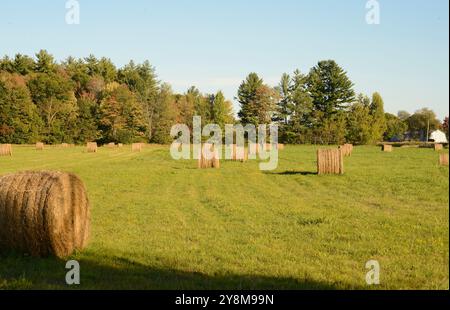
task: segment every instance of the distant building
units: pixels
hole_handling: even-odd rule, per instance
[[[446,137],[446,134],[440,130],[435,130],[437,131],[433,131],[430,135],[430,139],[429,140],[436,143],[448,143],[448,141]]]

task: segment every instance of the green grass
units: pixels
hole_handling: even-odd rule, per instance
[[[345,159],[345,176],[319,176],[315,174],[315,146],[288,146],[281,152],[278,170],[270,172],[259,171],[256,160],[245,163],[221,161],[221,169],[198,170],[195,161],[173,161],[167,147],[155,146],[146,148],[140,153],[132,153],[128,147],[117,149],[100,148],[97,154],[84,153],[83,148],[48,148],[42,152],[30,147],[16,147],[12,158],[0,157],[0,174],[24,170],[50,169],[74,172],[85,182],[92,205],[92,232],[89,246],[83,251],[72,256],[81,266],[81,289],[389,289],[449,289],[449,188],[448,167],[438,167],[437,152],[429,149],[394,148],[393,153],[382,153],[378,147],[355,147],[352,157]],[[65,285],[65,262],[52,258],[35,258],[15,253],[0,253],[0,289],[74,289]],[[365,263],[373,258],[381,264],[380,286],[370,287],[365,284]]]

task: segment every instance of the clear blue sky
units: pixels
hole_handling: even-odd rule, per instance
[[[270,0],[173,0],[149,1],[79,0],[81,11],[80,25],[66,25],[65,20],[65,0],[2,0],[0,4],[0,56],[18,53],[33,55],[40,49],[47,49],[59,61],[69,56],[84,57],[90,54],[109,57],[120,67],[132,59],[138,62],[148,59],[156,69],[159,79],[171,83],[175,91],[183,92],[191,85],[196,85],[202,92],[213,92],[222,89],[230,100],[235,96],[239,83],[251,71],[257,72],[268,84],[275,85],[283,72],[291,72],[298,68],[305,73],[321,59],[334,59],[344,68],[355,85],[356,91],[368,94],[378,90],[384,98],[386,111],[395,113],[399,110],[414,111],[425,106],[433,109],[441,119],[449,113],[449,31],[448,0],[379,0],[381,7],[381,25],[366,25],[366,0]]]

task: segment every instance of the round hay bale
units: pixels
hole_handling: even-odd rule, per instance
[[[343,153],[341,149],[317,149],[317,171],[319,175],[328,174],[344,174]]]
[[[44,150],[44,143],[40,142],[37,142],[35,146],[36,150]]]
[[[53,255],[59,257],[65,257],[72,254],[74,250],[81,250],[86,246],[90,228],[90,208],[86,190],[82,182],[76,175],[70,173],[42,171],[44,172],[24,172],[0,177],[0,249],[11,249],[37,256],[44,256]]]
[[[143,145],[143,143],[132,143],[132,151],[135,152],[141,152]]]
[[[95,142],[88,142],[87,145],[87,152],[90,153],[96,153],[97,151],[97,143]]]
[[[0,156],[12,156],[12,145],[10,144],[0,144]]]
[[[435,151],[439,151],[443,149],[443,145],[441,144],[434,144],[434,149]]]
[[[449,166],[449,154],[445,153],[441,153],[443,154],[439,154],[439,165],[445,166]]]
[[[382,146],[382,151],[385,152],[392,152],[393,148],[392,149],[392,145],[384,144]]]

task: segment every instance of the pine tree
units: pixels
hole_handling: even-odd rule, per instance
[[[263,85],[263,80],[255,73],[250,73],[244,81],[240,85],[238,90],[238,94],[237,98],[241,106],[241,109],[238,114],[240,118],[242,124],[252,124],[257,125],[258,123],[257,113],[258,103],[256,102],[257,98],[258,91]]]
[[[315,109],[324,113],[325,117],[331,117],[331,115],[342,109],[354,100],[353,84],[347,76],[347,73],[332,60],[327,60],[325,61],[321,61],[314,67],[310,71],[307,82],[308,90],[313,100],[314,107]]]

